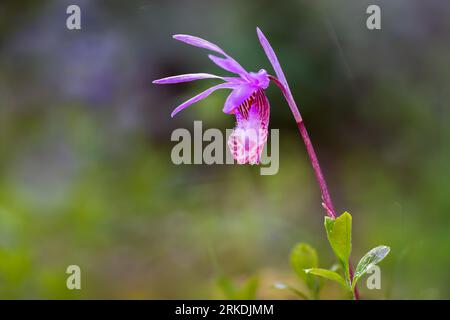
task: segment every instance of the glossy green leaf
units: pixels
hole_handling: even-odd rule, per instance
[[[377,264],[381,261],[387,256],[390,251],[389,247],[383,245],[374,248],[364,255],[360,260],[356,268],[353,279],[352,288],[354,288],[357,282],[372,266]]]
[[[305,269],[306,274],[311,274],[325,278],[330,280],[335,281],[342,285],[342,286],[347,288],[347,285],[345,281],[342,277],[342,276],[335,272],[330,270],[318,268],[314,268],[310,269]]]
[[[344,267],[344,270],[348,270],[348,261],[350,256],[351,248],[352,217],[348,212],[344,212],[343,214],[334,220],[328,217],[325,217],[325,227],[327,234],[328,239],[331,246],[335,254]]]

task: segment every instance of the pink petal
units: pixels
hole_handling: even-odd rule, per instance
[[[231,113],[233,109],[237,107],[243,103],[246,99],[248,99],[255,90],[255,88],[251,86],[247,85],[241,85],[237,87],[236,87],[228,97],[224,105],[223,112],[226,113]]]
[[[223,77],[223,79],[227,82],[238,85],[247,84],[248,84],[248,80],[244,79],[240,77]]]
[[[214,63],[220,67],[225,70],[236,74],[243,75],[247,74],[247,73],[243,67],[233,59],[227,58],[222,58],[212,55],[208,55],[208,56]]]
[[[179,34],[177,35],[173,35],[174,40],[175,39],[194,46],[203,48],[217,52],[225,55],[225,53],[221,48],[214,44],[206,40],[202,39],[198,37],[187,35]]]
[[[259,40],[267,56],[273,67],[279,81],[280,80],[287,88],[287,82],[284,74],[277,57],[273,49],[265,36],[262,31],[258,28],[257,27],[257,32]]]
[[[177,35],[173,35],[174,39],[181,41],[190,45],[206,49],[222,54],[227,58],[222,60],[228,60],[227,65],[228,68],[231,68],[231,71],[224,67],[224,63],[218,62],[222,64],[222,65],[217,64],[226,70],[239,74],[245,78],[248,74],[247,72],[241,65],[218,46],[208,41],[198,37],[187,35],[179,34]],[[217,62],[212,59],[216,64]],[[222,58],[214,57],[218,59]]]
[[[231,153],[238,164],[256,164],[260,163],[261,154],[268,137],[268,127],[270,108],[268,100],[263,91],[260,89],[256,92],[256,96],[246,116],[242,116],[242,114],[237,114],[236,117],[237,123],[228,141],[228,145]]]
[[[260,162],[262,152],[267,141],[268,132],[267,129],[261,128],[240,128],[236,127],[233,131],[229,138],[227,143],[231,153],[238,164],[259,164]]]
[[[300,122],[302,118],[295,104],[292,94],[285,76],[277,57],[273,49],[265,36],[261,30],[257,27],[257,32],[259,40],[269,60],[273,67],[278,79],[284,87],[286,94],[286,98],[291,109],[297,122]]]
[[[223,79],[222,77],[206,73],[193,73],[191,74],[186,74],[174,76],[166,77],[161,79],[155,80],[151,83],[156,84],[169,84],[187,82],[204,79],[211,78]]]
[[[188,100],[183,103],[174,109],[175,110],[171,113],[171,117],[173,117],[180,111],[194,103],[195,103],[205,98],[211,94],[213,92],[219,89],[232,89],[236,87],[236,85],[227,83],[223,83],[215,86],[208,89]]]

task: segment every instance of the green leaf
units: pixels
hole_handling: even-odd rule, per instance
[[[336,272],[325,269],[317,268],[313,268],[309,269],[305,269],[306,274],[311,274],[315,275],[331,280],[335,281],[342,285],[344,287],[348,288],[348,287],[344,279],[337,273]]]
[[[253,276],[248,279],[239,292],[239,299],[242,300],[252,300],[256,299],[256,293],[259,286],[259,280],[257,276]]]
[[[238,295],[236,286],[234,284],[228,276],[223,275],[219,277],[218,276],[217,283],[218,287],[219,287],[223,294],[225,298],[226,299],[230,300],[234,300],[238,299]]]
[[[299,277],[303,280],[311,292],[316,293],[318,289],[319,285],[318,280],[314,277],[305,273],[304,269],[317,268],[318,266],[318,258],[316,250],[309,245],[305,243],[298,243],[291,252],[290,259],[291,265],[294,270]]]
[[[364,255],[360,260],[357,266],[355,271],[352,286],[353,289],[355,287],[357,282],[372,266],[377,264],[381,261],[387,256],[390,251],[389,247],[383,245],[374,248]]]
[[[350,255],[351,249],[352,216],[348,212],[344,212],[343,214],[334,220],[328,217],[325,217],[325,227],[327,234],[328,239],[331,246],[335,254],[338,258],[341,263],[344,267],[344,270],[348,270],[348,263]]]
[[[286,289],[292,292],[301,298],[305,300],[309,300],[309,298],[308,296],[297,289],[293,287],[281,282],[278,282],[273,285],[274,288],[281,289],[281,290]]]
[[[228,276],[223,275],[217,278],[217,284],[226,299],[231,300],[254,300],[256,297],[256,293],[259,286],[259,280],[257,276],[253,276],[248,279],[242,286],[237,286]]]

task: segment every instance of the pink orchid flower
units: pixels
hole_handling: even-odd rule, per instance
[[[275,53],[262,31],[257,27],[257,34],[260,42],[276,74],[276,77],[268,74],[266,70],[262,69],[257,72],[247,72],[241,65],[218,46],[201,38],[187,35],[174,35],[174,39],[218,53],[224,57],[208,56],[214,63],[223,69],[239,76],[237,77],[225,77],[204,73],[187,74],[168,77],[153,81],[156,84],[170,84],[210,78],[220,79],[225,82],[210,88],[181,104],[171,113],[172,117],[177,113],[188,106],[205,98],[217,89],[231,89],[232,91],[226,100],[223,111],[228,114],[235,114],[237,124],[229,138],[228,145],[235,160],[240,164],[258,164],[268,135],[269,111],[269,103],[264,91],[268,88],[270,81],[274,82],[281,90],[294,116],[301,136],[304,142],[322,194],[322,205],[331,219],[335,219],[336,215],[330,194],[314,149],[307,131],[282,69]],[[358,291],[355,286],[354,297],[358,299]],[[353,279],[353,272],[350,264],[349,272]]]
[[[264,92],[267,88],[271,79],[266,70],[262,69],[257,72],[248,72],[234,59],[218,46],[210,42],[200,38],[188,35],[174,35],[173,38],[191,45],[215,52],[223,56],[209,55],[210,59],[221,68],[238,76],[232,77],[224,77],[206,73],[193,73],[167,77],[153,81],[154,84],[171,84],[211,78],[224,80],[224,82],[210,88],[186,101],[174,109],[171,115],[172,117],[180,111],[189,106],[207,97],[213,92],[219,89],[231,89],[232,91],[224,103],[223,113],[235,115],[237,124],[229,138],[228,145],[235,160],[240,164],[259,164],[262,151],[267,140],[270,109],[269,102]],[[281,83],[287,87],[284,75],[272,49],[261,31],[257,29],[258,35],[262,45],[272,63]]]

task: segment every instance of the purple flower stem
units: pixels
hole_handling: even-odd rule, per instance
[[[298,127],[301,135],[304,142],[313,168],[318,182],[321,190],[322,195],[323,205],[326,210],[328,215],[333,219],[337,218],[335,212],[332,202],[327,186],[327,185],[320,167],[315,151],[313,147],[309,136],[303,121],[297,123]]]
[[[269,76],[270,80],[274,81],[275,84],[280,88],[288,103],[288,104],[292,111],[296,120],[299,130],[301,136],[303,140],[307,150],[315,175],[320,187],[323,201],[323,206],[326,210],[327,214],[330,218],[335,219],[336,215],[334,208],[328,189],[326,182],[324,177],[312,143],[303,121],[298,110],[298,108],[295,102],[282,83],[276,78],[272,76]]]
[[[335,219],[336,215],[330,194],[318,160],[313,146],[310,138],[303,121],[297,106],[290,92],[276,77],[269,75],[269,79],[273,81],[281,90],[292,112],[297,123],[298,128],[307,150],[308,155],[310,159],[315,175],[320,187],[323,201],[322,206],[326,209],[327,214],[330,218]],[[357,287],[355,287],[354,294],[355,301],[359,299],[359,293]],[[350,276],[353,280],[353,268],[349,262],[349,270]]]

